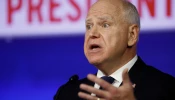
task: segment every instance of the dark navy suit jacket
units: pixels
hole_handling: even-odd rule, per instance
[[[132,82],[132,83],[136,84],[135,88],[134,89],[134,93],[137,100],[175,100],[175,78],[169,75],[158,70],[153,67],[147,65],[142,61],[140,57],[138,59],[129,72],[130,79]],[[80,90],[79,85],[82,83],[88,84],[92,86],[95,84],[86,78],[82,79],[73,81],[63,85],[60,87],[54,97],[54,100],[84,100],[78,97],[78,92],[83,90]]]

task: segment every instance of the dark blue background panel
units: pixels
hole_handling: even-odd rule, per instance
[[[81,35],[69,36],[47,37],[19,38],[15,38],[11,40],[0,39],[0,100],[52,100],[53,96],[57,90],[60,85],[68,81],[69,77],[75,74],[78,74],[80,78],[86,77],[87,73],[96,73],[96,68],[89,64],[83,53],[83,46],[84,38],[83,34]],[[152,65],[157,68],[164,72],[168,73],[175,76],[175,65],[174,61],[175,53],[175,31],[151,31],[141,32],[138,47],[138,54],[147,64]]]

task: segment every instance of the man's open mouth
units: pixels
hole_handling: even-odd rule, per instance
[[[92,44],[91,46],[90,44],[90,49],[92,50],[101,48],[101,46],[96,44]]]

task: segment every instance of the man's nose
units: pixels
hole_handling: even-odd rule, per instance
[[[100,33],[99,32],[98,27],[93,27],[90,33],[90,38],[99,38],[100,37]]]

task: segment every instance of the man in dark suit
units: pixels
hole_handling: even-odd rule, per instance
[[[140,20],[138,12],[135,7],[129,2],[125,0],[98,0],[90,9],[87,16],[86,21],[86,30],[84,46],[84,51],[87,58],[89,62],[95,66],[98,70],[97,75],[89,74],[85,79],[71,81],[67,83],[60,87],[56,94],[54,98],[56,100],[85,100],[83,99],[92,100],[175,100],[175,78],[156,69],[150,66],[146,65],[136,53],[137,44],[139,35],[140,27]],[[102,79],[100,79],[104,76],[112,81],[110,83]]]

